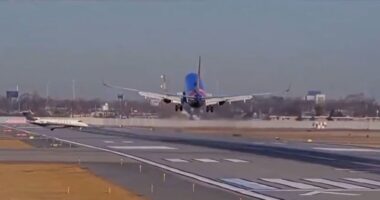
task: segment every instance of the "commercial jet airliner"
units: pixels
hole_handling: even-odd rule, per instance
[[[50,128],[51,132],[52,131],[56,129],[69,128],[80,128],[88,127],[88,124],[76,119],[67,118],[59,119],[47,118],[43,118],[35,117],[31,111],[25,111],[21,113],[25,116],[25,117],[28,123],[44,127]]]
[[[135,89],[117,86],[112,85],[105,83],[103,83],[106,87],[125,90],[127,91],[136,92],[147,99],[151,99],[158,100],[165,103],[170,104],[170,103],[175,105],[175,111],[182,111],[184,106],[184,105],[188,105],[192,108],[198,109],[204,107],[205,107],[206,112],[214,112],[214,106],[221,106],[227,103],[229,103],[241,101],[245,102],[248,100],[250,100],[256,96],[264,96],[272,94],[270,93],[265,93],[255,94],[236,96],[213,96],[205,92],[204,84],[201,78],[201,57],[199,57],[198,73],[190,73],[186,75],[185,80],[185,88],[183,92],[177,94],[161,93],[157,93],[142,91]]]

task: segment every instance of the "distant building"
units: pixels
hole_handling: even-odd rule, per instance
[[[318,105],[324,104],[326,100],[326,95],[321,92],[322,91],[316,90],[312,90],[308,91],[306,96],[305,97],[305,101],[310,102],[312,102]]]
[[[359,93],[357,94],[351,94],[346,96],[345,99],[347,101],[365,101],[366,99],[365,94],[363,93]]]

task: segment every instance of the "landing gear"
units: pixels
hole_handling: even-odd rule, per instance
[[[214,111],[214,107],[212,106],[207,106],[206,109],[207,114],[209,112],[213,113]]]
[[[175,110],[176,112],[181,111],[183,111],[183,106],[181,105],[175,105]]]

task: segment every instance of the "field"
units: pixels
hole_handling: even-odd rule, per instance
[[[64,164],[38,164],[4,163],[0,165],[0,195],[2,200],[89,200],[142,200],[143,198],[124,189],[95,176],[85,169],[83,169],[76,165]]]

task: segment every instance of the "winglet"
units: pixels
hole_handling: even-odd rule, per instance
[[[30,121],[34,121],[38,119],[39,118],[34,117],[34,113],[30,110],[26,111],[21,112],[21,114],[23,114],[26,119]]]
[[[135,92],[139,92],[139,90],[131,88],[124,87],[112,85],[107,83],[104,81],[103,82],[103,86],[110,88],[122,90],[125,90]]]

